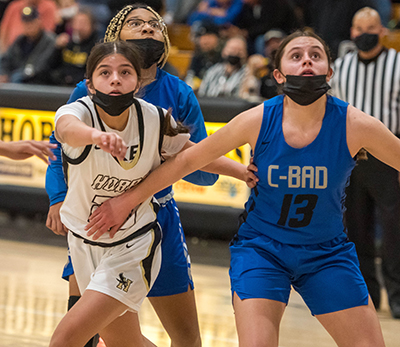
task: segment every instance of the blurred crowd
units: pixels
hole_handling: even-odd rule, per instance
[[[332,51],[333,59],[339,57],[351,47],[350,32],[352,17],[358,9],[367,6],[377,9],[384,25],[395,27],[396,23],[391,23],[393,1],[387,0],[191,0],[143,0],[137,1],[101,0],[0,0],[0,83],[22,83],[73,86],[84,78],[86,59],[92,47],[103,38],[109,19],[125,5],[138,2],[147,4],[163,15],[164,20],[169,28],[176,26],[189,28],[193,48],[189,53],[190,60],[185,68],[171,64],[165,65],[169,72],[177,75],[192,87],[199,96],[218,97],[238,97],[256,101],[271,98],[277,94],[276,84],[272,75],[274,55],[281,41],[290,33],[299,28],[309,27],[325,39]],[[350,43],[347,47],[343,42]]]

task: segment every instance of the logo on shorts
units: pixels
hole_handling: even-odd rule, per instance
[[[129,279],[123,276],[123,273],[120,273],[119,276],[119,278],[117,278],[118,284],[116,287],[119,289],[125,291],[123,292],[128,292],[130,285],[132,284],[132,280]]]

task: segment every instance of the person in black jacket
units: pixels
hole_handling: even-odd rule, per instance
[[[197,36],[195,39],[196,49],[186,76],[185,82],[192,87],[192,89],[197,91],[205,74],[209,68],[221,60],[221,55],[222,43],[219,36],[219,31],[217,26],[211,22],[203,22],[201,27],[197,30]]]
[[[264,41],[263,36],[265,33],[274,28],[282,30],[288,34],[299,28],[299,21],[295,13],[295,7],[291,0],[243,0],[244,5],[241,14],[236,23],[237,28],[240,29],[242,35],[246,37],[248,41],[249,54],[258,53],[263,54]]]
[[[18,37],[15,42],[11,45],[1,58],[0,63],[0,83],[12,82],[13,83],[27,83],[40,84],[44,83],[44,73],[48,67],[48,61],[54,49],[54,35],[43,30],[42,22],[36,7],[24,7],[21,14],[23,26],[24,34]]]
[[[296,2],[303,11],[304,20],[304,24],[310,27],[320,36],[324,39],[330,48],[333,60],[335,60],[338,56],[339,43],[345,40],[350,40],[350,29],[352,25],[352,19],[355,13],[360,9],[367,6],[376,9],[376,0],[327,0],[323,1],[319,0],[296,0]]]
[[[58,85],[73,86],[79,82],[84,78],[87,58],[93,46],[100,40],[96,28],[96,23],[92,14],[88,9],[82,9],[73,17],[72,24],[72,34],[71,38],[67,33],[62,33],[56,37],[56,47],[49,63],[51,70],[49,83]]]
[[[154,9],[157,13],[163,14],[165,10],[165,0],[130,0],[132,1],[126,0],[114,0],[108,2],[108,7],[109,7],[112,14],[113,15],[115,15],[122,8],[127,5],[130,5],[136,3],[142,3],[147,5]]]

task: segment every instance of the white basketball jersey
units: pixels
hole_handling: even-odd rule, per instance
[[[121,161],[94,145],[88,145],[84,147],[74,148],[62,142],[64,162],[68,162],[68,168],[65,172],[67,177],[68,193],[60,211],[62,223],[69,229],[86,239],[91,239],[84,229],[92,212],[106,200],[120,194],[139,183],[156,167],[161,164],[160,151],[160,114],[155,106],[140,99],[135,99],[134,104],[130,107],[128,121],[124,130],[120,131],[109,128],[100,118],[90,97],[86,96],[75,102],[61,107],[56,113],[55,122],[64,115],[74,115],[86,124],[103,131],[116,133],[124,140],[128,147],[125,160]],[[121,240],[156,219],[156,213],[154,209],[156,201],[152,196],[133,210],[129,218],[111,240],[108,233],[103,234],[96,242],[112,243]],[[180,134],[174,137],[164,136],[162,140],[162,154],[171,155],[180,151],[189,138],[190,134]],[[177,125],[171,116],[171,124]]]

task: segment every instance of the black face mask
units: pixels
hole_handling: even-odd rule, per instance
[[[165,51],[164,42],[152,39],[153,38],[146,38],[144,39],[136,39],[126,40],[126,42],[135,44],[140,50],[142,54],[143,63],[142,68],[147,69],[151,67],[154,64],[158,63]]]
[[[291,99],[295,102],[303,106],[309,105],[317,100],[327,92],[331,88],[326,81],[326,75],[308,76],[286,75],[286,81],[283,87],[283,92]]]
[[[237,67],[241,67],[242,63],[241,62],[241,57],[233,55],[228,55],[225,60],[230,64],[233,66]]]
[[[105,94],[97,90],[96,89],[96,94],[92,94],[92,101],[101,108],[108,114],[113,117],[118,116],[124,112],[128,108],[133,104],[134,100],[134,91],[125,94],[119,95],[111,95]]]
[[[354,39],[354,42],[359,50],[365,52],[367,52],[371,50],[377,46],[379,42],[379,34],[374,34],[364,33]]]

